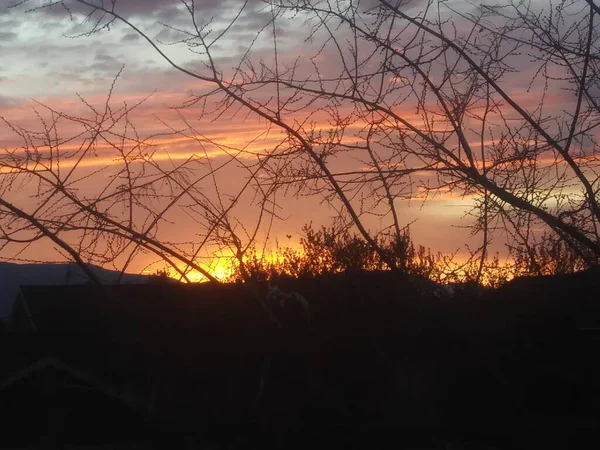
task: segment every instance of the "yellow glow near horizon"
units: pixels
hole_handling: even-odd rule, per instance
[[[439,261],[438,271],[434,271],[436,278],[431,280],[444,284],[459,282],[470,278],[479,265],[479,260],[465,253],[455,253],[446,255],[449,259],[445,261]],[[514,260],[507,256],[500,258],[498,267],[492,264],[493,255],[489,255],[488,259],[483,269],[480,281],[483,285],[489,285],[500,277],[509,280],[514,278]],[[235,262],[233,255],[220,255],[213,258],[210,263],[201,265],[204,269],[219,281],[224,282],[230,280],[234,272]],[[256,252],[255,256],[264,262],[267,269],[270,264],[277,266],[285,261],[285,257],[280,249],[264,254]],[[203,274],[194,269],[188,269],[185,264],[178,265],[179,271],[186,271],[186,277],[190,283],[201,283],[209,281]],[[175,268],[171,267],[166,269],[169,277],[179,281],[185,281]],[[298,248],[291,248],[298,256],[303,257],[303,251]]]
[[[214,277],[220,281],[225,281],[231,277],[234,273],[235,259],[233,255],[222,255],[214,257],[208,264],[200,264],[204,269]],[[184,271],[189,282],[196,283],[208,282],[207,278],[197,270],[188,268],[185,264],[179,264],[177,268],[171,267],[165,268],[169,277],[176,280],[186,281],[182,277],[180,271]],[[277,264],[283,262],[283,257],[279,251],[264,254],[264,261],[268,264]],[[255,256],[259,259],[263,259],[263,255],[257,252]],[[146,270],[145,273],[154,273],[154,270]]]
[[[203,265],[205,270],[220,281],[225,281],[232,275],[233,270],[231,257],[216,257],[207,265]],[[185,272],[188,280],[193,283],[199,283],[208,281],[204,275],[195,269],[189,269],[184,265],[179,265],[178,269]],[[178,280],[183,280],[183,279],[179,271],[172,267],[166,269],[169,277]]]

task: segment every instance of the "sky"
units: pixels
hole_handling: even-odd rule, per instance
[[[245,184],[253,167],[285,140],[280,130],[269,126],[264,119],[234,106],[221,114],[215,98],[181,108],[192,96],[206,94],[215,86],[174,70],[149,43],[127,25],[118,21],[94,34],[86,35],[95,20],[107,21],[96,14],[84,21],[81,13],[89,10],[73,1],[37,9],[51,2],[32,0],[21,4],[15,0],[0,0],[0,115],[7,121],[0,125],[0,148],[6,153],[25,146],[17,128],[41,131],[59,111],[65,114],[57,120],[56,132],[62,137],[60,147],[43,149],[47,164],[54,157],[51,173],[59,171],[58,177],[67,180],[80,198],[89,200],[116,189],[123,181],[125,167],[138,183],[153,179],[155,191],[144,193],[154,213],[170,202],[165,194],[180,192],[175,180],[160,181],[160,171],[181,169],[177,176],[186,183],[198,178],[195,198],[185,196],[166,212],[159,228],[152,229],[158,238],[191,255],[206,235],[207,222],[199,205],[209,203],[226,209]],[[296,60],[298,77],[319,68],[323,77],[339,73],[340,63],[331,52],[331,42],[324,48],[323,28],[311,34],[310,25],[289,13],[278,18],[275,29],[270,24],[272,11],[258,0],[250,0],[232,28],[211,46],[212,58],[228,77],[248,50],[255,65],[241,67],[250,76],[272,67],[273,43],[276,35],[281,70],[288,70]],[[412,200],[400,197],[396,201],[402,227],[410,224],[412,240],[436,251],[464,255],[481,244],[481,235],[471,236],[469,210],[474,204],[475,196],[442,190],[425,203],[421,192],[411,187]],[[272,243],[297,244],[303,224],[329,225],[336,216],[339,202],[328,205],[321,196],[282,190],[276,192],[277,208],[266,205],[272,214],[261,215],[253,190],[244,190],[229,212],[232,226],[246,241],[260,218],[259,243],[268,235]],[[180,66],[200,74],[206,73],[206,56],[197,53],[199,48],[178,43],[193,26],[184,3],[178,0],[117,0],[115,11],[146,34],[169,58]],[[40,206],[40,186],[23,175],[2,182],[2,196],[30,212],[51,214],[61,210],[61,203],[50,201]],[[112,128],[114,142],[100,142],[79,160],[82,140],[108,100],[113,112],[143,102]],[[240,10],[240,1],[197,0],[195,16],[200,24],[213,19],[203,31],[218,34]],[[315,133],[327,134],[332,113],[322,104],[294,97],[300,108],[284,112],[284,119],[293,124],[310,120]],[[2,259],[56,261],[65,256],[49,239],[41,239],[26,248],[16,242],[0,249]],[[505,82],[525,106],[535,105],[539,96],[527,88],[532,69],[524,57],[519,72],[506,75]],[[121,221],[134,220],[141,231],[153,216],[143,205],[131,209],[126,195],[105,208]],[[155,268],[156,255],[134,254],[129,262],[126,251],[119,254],[118,264],[133,272]],[[352,151],[328,159],[334,172],[363,170],[364,165]],[[382,219],[378,208],[370,206],[369,199],[352,198],[356,205],[366,205],[365,225],[372,231],[389,225],[389,216]],[[567,93],[558,93],[547,100],[547,108],[559,108],[573,99]],[[114,146],[122,134],[141,136],[144,145]],[[253,98],[267,102],[276,94],[273,87],[258,88]],[[458,11],[469,12],[474,6],[460,0],[447,3]],[[203,264],[211,265],[210,256],[219,244],[213,241],[204,254]],[[407,11],[423,10],[425,1],[408,2]],[[397,112],[418,122],[410,106]],[[428,173],[414,174],[417,184],[427,181]],[[491,248],[504,252],[504,240],[498,239]],[[347,130],[358,129],[362,126],[359,120]],[[75,117],[87,117],[90,122],[75,121]],[[84,246],[105,245],[90,240]],[[351,143],[354,136],[350,133],[343,142]],[[219,167],[213,178],[208,169]],[[361,4],[366,9],[373,1]]]

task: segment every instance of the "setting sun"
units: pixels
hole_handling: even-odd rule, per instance
[[[210,264],[203,266],[207,271],[219,281],[225,281],[230,278],[233,272],[232,258],[223,256],[212,260]],[[204,275],[194,269],[188,269],[186,266],[182,265],[178,267],[179,271],[172,267],[167,269],[169,278],[170,277],[177,280],[183,281],[183,278],[180,272],[184,272],[189,282],[195,283],[199,283],[208,281]]]

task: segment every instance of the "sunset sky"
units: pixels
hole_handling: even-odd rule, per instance
[[[52,114],[40,105],[77,117],[90,114],[90,110],[78,97],[101,111],[115,77],[122,71],[115,84],[110,103],[116,108],[146,99],[130,116],[139,136],[151,138],[153,161],[166,169],[184,163],[191,169],[197,164],[199,173],[205,173],[208,162],[216,166],[224,164],[214,179],[208,178],[196,187],[205,194],[218,186],[223,199],[236,193],[249,174],[237,164],[226,164],[232,153],[244,149],[236,161],[256,161],[256,153],[273,149],[283,138],[277,129],[268,127],[264,120],[243,111],[230,110],[220,117],[209,114],[201,118],[201,105],[197,104],[184,109],[175,109],[195,94],[208,92],[212,85],[176,71],[144,40],[126,25],[116,22],[107,30],[89,36],[83,35],[93,21],[72,20],[60,5],[27,12],[31,8],[48,3],[41,0],[32,0],[14,8],[17,0],[0,0],[0,114],[11,124],[30,130],[39,130]],[[468,254],[467,247],[478,248],[481,236],[471,237],[468,227],[473,220],[466,215],[475,198],[455,192],[441,192],[424,204],[418,197],[410,201],[399,198],[396,203],[402,225],[412,224],[410,230],[414,241],[445,253]],[[189,27],[189,16],[180,0],[117,0],[116,10],[144,32],[180,66],[202,72],[201,59],[184,45],[167,45],[182,38],[182,34],[164,26]],[[277,193],[277,217],[272,220],[270,236],[284,245],[298,243],[302,225],[311,221],[316,226],[330,224],[337,212],[315,196],[296,196],[283,190]],[[214,58],[221,67],[232,70],[257,34],[272,18],[271,10],[258,0],[250,0],[237,24],[212,48]],[[76,165],[77,191],[80,198],[93,198],[123,166],[123,161],[109,145],[100,145]],[[157,236],[191,253],[201,237],[197,233],[199,215],[184,200],[170,211]],[[307,41],[307,30],[291,18],[282,17],[277,23],[278,50],[283,64],[299,57],[309,59],[322,44],[316,35]],[[0,250],[2,259],[57,261],[63,259],[52,242],[42,238],[21,253],[22,246],[12,244]],[[203,18],[213,17],[213,28],[223,27],[239,11],[240,1],[201,0],[196,2],[196,15]],[[502,81],[524,106],[534,107],[540,99],[535,90],[527,92],[531,68],[523,56],[521,72],[509,74]],[[232,218],[239,232],[246,228],[249,233],[256,222],[258,210],[248,192],[236,203]],[[34,182],[4,191],[3,196],[26,210],[32,210],[38,191]],[[261,33],[251,49],[256,61],[268,59],[272,52],[273,31]],[[5,122],[0,127],[0,149],[19,149],[23,140]],[[571,93],[558,92],[545,103],[548,109],[563,107],[574,99]],[[134,272],[143,270],[157,257],[140,253],[126,269]],[[360,170],[361,165],[350,157],[331,163],[336,171]],[[65,118],[58,122],[59,133],[76,136],[79,127]],[[311,110],[317,130],[326,131],[328,127],[325,114]],[[365,223],[372,231],[388,225],[375,216],[365,217]],[[470,4],[456,0],[448,3],[458,11],[469,12],[475,7]],[[79,144],[75,139],[61,146],[63,152],[76,152]],[[75,165],[76,159],[62,158],[62,175]],[[413,1],[408,4],[407,11],[420,11],[427,2]],[[499,239],[493,242],[493,249],[503,252],[505,240]],[[266,236],[269,219],[265,219],[258,236]],[[418,119],[409,105],[400,113]],[[332,75],[340,68],[335,58],[331,57]],[[306,109],[287,119],[300,120]],[[80,10],[68,1],[76,18]],[[320,55],[321,64],[331,56],[325,53]],[[301,69],[311,71],[310,64],[302,64]]]

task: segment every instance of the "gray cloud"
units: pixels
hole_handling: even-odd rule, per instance
[[[95,56],[95,62],[85,67],[85,68],[82,72],[88,77],[95,79],[114,76],[122,67],[126,60],[124,56],[116,57],[109,55],[100,53]]]
[[[161,20],[166,19],[173,19],[182,6],[181,0],[116,0],[114,10],[117,14],[129,17],[135,16],[150,17],[156,17]],[[83,4],[76,0],[68,0],[48,6],[46,0],[12,0],[8,6],[17,6],[13,9],[23,11],[31,9],[37,9],[38,11],[48,15],[81,14],[88,15],[94,8]],[[205,12],[211,10],[216,10],[224,6],[228,3],[239,4],[244,3],[240,0],[230,0],[230,2],[224,2],[221,0],[204,0],[195,3],[195,8],[197,12]],[[94,3],[99,7],[103,7],[107,9],[112,9],[112,4],[110,0],[95,0]],[[251,4],[256,3],[261,0],[252,0]]]
[[[125,43],[130,42],[134,42],[139,40],[140,38],[139,34],[138,34],[134,32],[129,32],[131,33],[126,33],[121,40],[121,42]]]
[[[0,107],[4,108],[21,106],[20,105],[22,104],[22,100],[9,96],[1,95],[0,93]]]
[[[17,38],[17,34],[13,32],[0,31],[0,41],[8,41],[13,40]]]
[[[176,6],[182,3],[178,0],[129,0],[125,1],[121,0],[116,1],[115,11],[120,14],[137,15],[156,15],[159,11],[175,9]]]
[[[95,55],[95,56],[94,60],[100,63],[112,63],[119,62],[119,59],[112,55],[100,52]]]

